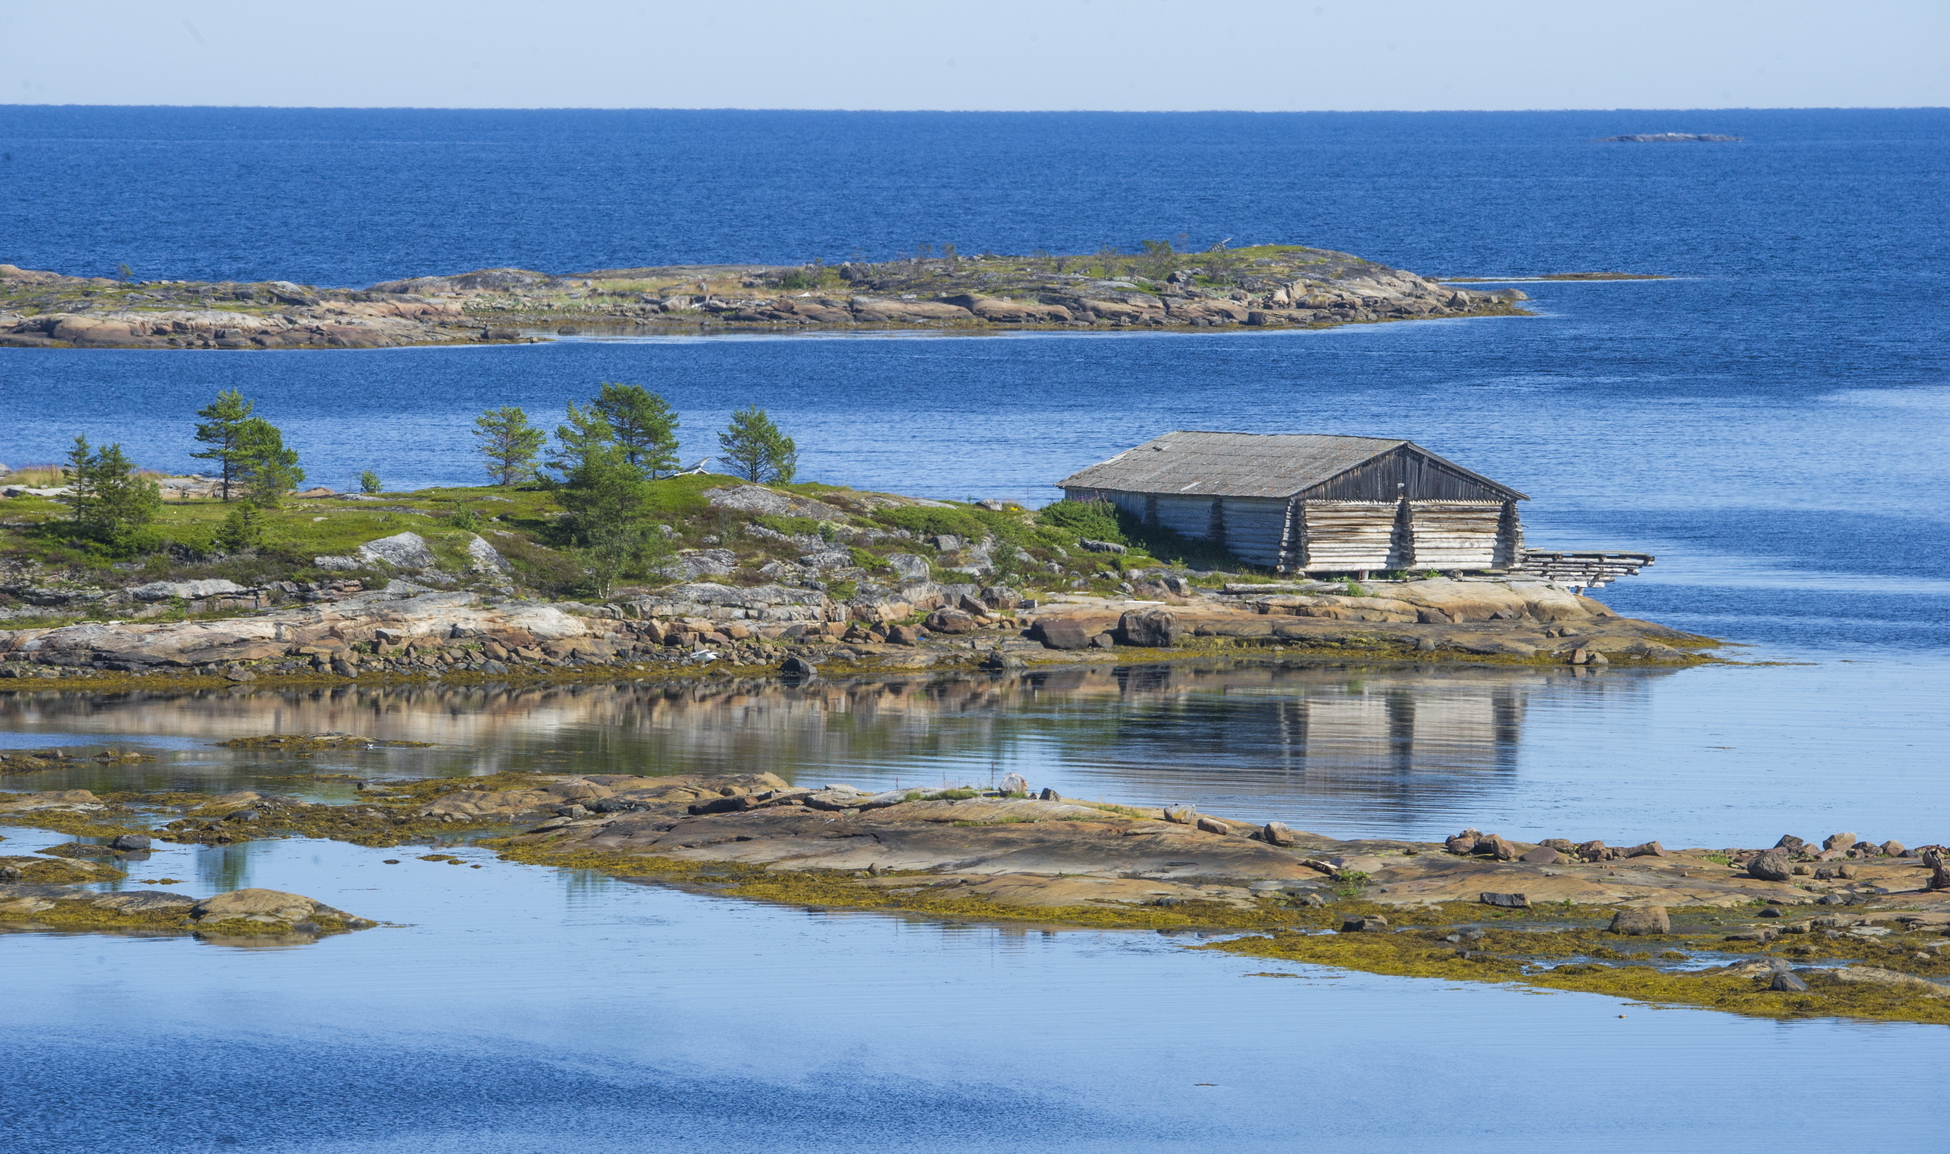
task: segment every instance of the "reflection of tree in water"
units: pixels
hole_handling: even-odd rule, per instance
[[[209,886],[213,891],[222,892],[246,887],[248,883],[250,858],[256,843],[244,842],[231,845],[209,846],[197,846],[194,852],[195,865],[199,881]]]

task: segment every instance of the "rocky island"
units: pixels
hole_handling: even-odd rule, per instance
[[[649,482],[659,496],[663,550],[648,583],[620,585],[593,599],[573,556],[549,547],[555,493],[538,489],[437,490],[380,498],[318,490],[264,514],[289,532],[282,546],[242,557],[69,566],[16,553],[0,565],[0,630],[0,687],[45,689],[149,680],[202,684],[338,681],[857,675],[930,669],[1006,673],[1038,665],[1209,657],[1547,663],[1596,670],[1614,662],[1696,665],[1716,641],[1621,615],[1543,571],[1377,574],[1367,580],[1275,579],[1169,531],[1121,522],[1097,507],[1068,501],[1037,512],[1002,502],[943,502],[820,485],[755,485],[726,476],[694,475]],[[15,488],[0,503],[24,547],[62,513],[51,497]],[[211,530],[220,502],[167,502],[183,518],[177,553],[191,556],[190,535]]]
[[[128,282],[0,266],[0,347],[57,348],[321,349],[538,341],[560,336],[836,329],[1062,330],[1310,327],[1447,317],[1521,315],[1522,291],[1460,289],[1345,253],[1286,244],[1177,254],[1165,242],[1148,242],[1143,254],[960,256],[950,247],[901,259],[783,266],[753,264],[646,267],[557,274],[508,268],[382,282],[363,289],[314,287],[287,282]]]
[[[1817,843],[1790,834],[1772,846],[1669,848],[1656,841],[1618,847],[1585,835],[1526,843],[1469,828],[1441,842],[1334,838],[1250,817],[1201,813],[1197,808],[1063,798],[1010,775],[995,786],[875,791],[834,783],[795,785],[767,772],[724,776],[504,775],[363,783],[355,802],[326,804],[252,791],[222,794],[62,791],[0,795],[0,823],[84,832],[103,844],[64,849],[117,857],[161,841],[209,845],[298,835],[375,846],[469,842],[498,850],[504,858],[818,909],[849,908],[953,919],[1161,931],[1235,954],[1391,974],[1586,991],[1777,1018],[1832,1015],[1950,1024],[1950,871],[1941,845],[1912,848],[1836,832]],[[170,894],[109,895],[18,880],[0,882],[0,928],[124,929],[119,920],[152,918],[162,930],[316,935],[370,924],[298,896],[251,889],[196,902]],[[425,853],[421,863],[468,865],[451,853]]]

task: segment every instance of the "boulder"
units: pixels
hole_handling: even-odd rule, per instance
[[[1793,854],[1802,850],[1807,843],[1802,839],[1793,835],[1783,835],[1773,848],[1786,850]]]
[[[931,569],[928,559],[919,555],[908,553],[896,553],[885,556],[885,561],[899,579],[904,582],[917,581],[926,581],[930,577]]]
[[[1165,648],[1175,646],[1179,640],[1181,631],[1172,613],[1164,608],[1122,613],[1116,635],[1127,645],[1139,647]]]
[[[212,923],[235,919],[258,918],[290,923],[305,922],[321,916],[347,922],[356,920],[343,912],[301,895],[261,888],[247,888],[216,895],[197,902],[191,907],[191,917],[201,923]]]
[[[1652,841],[1624,849],[1621,856],[1628,858],[1649,856],[1660,857],[1671,856],[1658,841]]]
[[[936,610],[925,619],[926,627],[932,631],[947,634],[962,634],[974,631],[978,626],[972,615],[965,611],[957,608],[943,608]]]
[[[913,646],[918,645],[922,637],[922,633],[917,627],[908,625],[895,625],[888,630],[887,641],[891,644],[906,646]]]
[[[820,521],[845,521],[848,515],[836,506],[813,499],[775,491],[755,484],[709,489],[704,495],[712,506],[765,515],[802,517]]]
[[[1200,816],[1192,806],[1175,806],[1163,809],[1163,817],[1165,821],[1182,825],[1194,825]]]
[[[1005,612],[1013,610],[1020,606],[1021,598],[1019,591],[1005,586],[989,586],[980,590],[979,598],[990,609]]]
[[[140,601],[151,602],[175,599],[194,600],[218,596],[248,593],[248,589],[226,579],[208,579],[182,582],[153,582],[132,588],[128,591],[131,596]]]
[[[1769,986],[1770,990],[1778,992],[1806,992],[1809,988],[1806,981],[1791,971],[1779,971],[1774,974]]]
[[[1857,839],[1853,832],[1843,832],[1831,835],[1823,840],[1823,850],[1830,850],[1845,851],[1856,843]]]
[[[818,675],[817,666],[804,658],[794,655],[785,659],[780,668],[781,673],[791,677],[811,678]]]
[[[1670,934],[1670,922],[1667,908],[1663,906],[1643,906],[1618,909],[1614,915],[1607,932],[1629,936],[1661,935]]]
[[[1269,822],[1262,828],[1262,839],[1271,845],[1283,847],[1290,847],[1296,844],[1297,840],[1292,830],[1282,822]]]
[[[1196,820],[1195,827],[1201,831],[1222,836],[1230,836],[1233,828],[1226,822],[1209,816],[1201,815]]]
[[[1883,854],[1893,857],[1900,857],[1906,854],[1907,848],[1897,840],[1891,839],[1882,844],[1878,847]]]
[[[357,550],[358,557],[367,564],[384,563],[400,569],[416,571],[437,568],[437,560],[424,539],[410,531],[366,543]]]
[[[470,568],[474,573],[489,574],[506,574],[512,572],[512,567],[492,545],[479,535],[472,535],[466,549]]]
[[[1559,864],[1563,859],[1562,855],[1554,849],[1548,847],[1540,846],[1520,856],[1519,861],[1531,864],[1546,865]]]
[[[1087,629],[1083,622],[1071,617],[1047,617],[1037,619],[1030,628],[1028,637],[1041,643],[1047,648],[1057,650],[1076,650],[1088,647],[1095,631]]]
[[[1337,932],[1346,933],[1366,932],[1371,933],[1384,933],[1390,931],[1389,923],[1385,917],[1377,915],[1370,915],[1345,918]]]
[[[1479,897],[1480,903],[1501,908],[1524,909],[1530,908],[1530,901],[1525,893],[1482,892]]]
[[[93,907],[126,914],[166,913],[180,913],[189,911],[197,904],[196,899],[183,895],[162,891],[133,891],[104,895],[88,903]]]
[[[119,852],[138,852],[149,851],[152,847],[151,838],[145,835],[135,834],[125,834],[114,837],[109,843],[109,847]]]
[[[1792,876],[1793,863],[1788,851],[1777,849],[1770,849],[1756,856],[1747,863],[1746,868],[1748,875],[1759,880],[1782,882],[1789,880]]]

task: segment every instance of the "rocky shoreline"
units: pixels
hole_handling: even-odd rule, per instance
[[[919,580],[861,588],[845,600],[818,589],[691,582],[611,604],[548,603],[471,591],[442,591],[399,578],[370,591],[357,582],[251,589],[211,580],[184,592],[226,616],[159,623],[112,621],[0,631],[0,688],[95,688],[126,682],[244,684],[712,675],[847,676],[926,669],[1005,674],[1048,665],[1211,656],[1545,663],[1594,671],[1614,663],[1696,665],[1714,641],[1631,618],[1549,582],[1516,578],[1445,578],[1371,582],[1355,597],[1326,582],[1204,590],[1170,577],[1123,598],[1061,593],[1030,604],[1013,588]]]
[[[1625,847],[1570,837],[1529,844],[1469,829],[1442,842],[1334,838],[1269,821],[1203,813],[1190,806],[1129,805],[1064,798],[1011,776],[997,786],[873,792],[842,784],[795,786],[767,773],[725,776],[523,775],[364,783],[355,802],[332,806],[257,792],[96,795],[84,790],[0,795],[0,823],[75,830],[104,844],[56,847],[47,854],[137,856],[155,840],[204,845],[303,835],[373,846],[474,841],[512,861],[579,869],[810,908],[845,908],[1050,926],[1141,929],[1214,938],[1204,948],[1382,973],[1581,990],[1772,1017],[1837,1015],[1950,1024],[1950,851],[1834,834],[1817,843],[1787,835],[1772,847],[1668,848],[1655,841]],[[371,924],[298,897],[249,890],[195,904],[180,896],[104,895],[21,880],[18,869],[0,880],[0,924],[11,928],[210,931],[249,906],[245,933],[316,935]],[[462,864],[453,854],[431,853],[421,860]]]
[[[1522,291],[1461,289],[1347,254],[1298,246],[1270,245],[1197,254],[1059,256],[925,255],[895,261],[796,266],[730,265],[618,269],[559,275],[520,269],[494,269],[384,282],[365,289],[323,288],[286,282],[124,282],[0,266],[0,348],[308,349],[531,342],[563,336],[823,329],[1168,329],[1308,327],[1449,317],[1521,315]]]

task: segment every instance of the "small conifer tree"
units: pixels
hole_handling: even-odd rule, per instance
[[[724,459],[731,464],[735,473],[754,483],[772,482],[789,483],[796,473],[796,446],[792,439],[784,434],[763,410],[754,405],[733,414],[727,430],[718,436]]]
[[[675,470],[678,464],[677,415],[663,398],[639,385],[603,383],[592,407],[609,425],[617,445],[623,450],[626,461],[648,478],[657,478]]]
[[[214,402],[198,410],[196,415],[204,420],[195,427],[194,438],[208,447],[192,453],[192,458],[215,461],[223,502],[230,501],[240,459],[240,432],[244,423],[252,418],[255,402],[246,400],[237,389],[221,391]]]
[[[68,492],[58,499],[70,507],[75,523],[82,532],[108,544],[126,545],[135,532],[151,523],[161,511],[162,499],[157,483],[135,476],[134,468],[119,443],[92,450],[85,438],[77,435],[65,468]]]
[[[475,422],[475,435],[479,441],[477,451],[485,458],[487,471],[498,486],[511,487],[535,478],[536,460],[546,440],[546,431],[531,424],[523,409],[514,405],[485,411]]]

